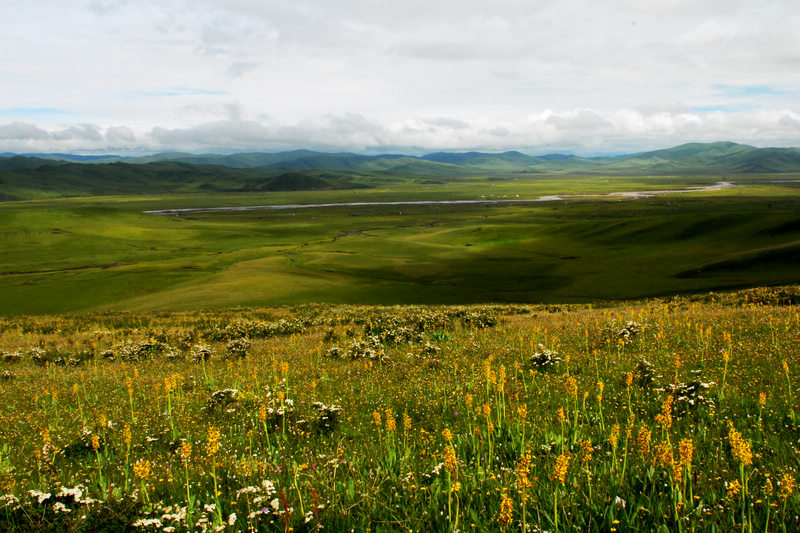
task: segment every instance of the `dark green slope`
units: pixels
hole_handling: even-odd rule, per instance
[[[682,173],[716,174],[721,173],[753,173],[800,172],[800,150],[793,148],[759,148],[731,142],[689,143],[672,148],[619,156],[586,158],[572,155],[553,154],[541,156],[531,156],[515,151],[499,153],[471,152],[436,152],[419,157],[399,155],[383,155],[371,156],[347,153],[326,153],[304,150],[276,153],[257,153],[222,155],[163,154],[130,160],[136,162],[166,160],[208,164],[218,164],[237,168],[258,167],[278,167],[312,169],[329,169],[371,172],[378,171],[430,176],[461,175],[492,172],[499,173],[617,173],[632,174],[644,172],[657,174]]]
[[[47,158],[14,156],[0,159],[0,198],[4,201],[48,196],[158,193],[204,191],[250,191],[331,189],[361,187],[381,181],[410,177],[441,179],[488,175],[498,177],[525,174],[643,175],[702,174],[708,175],[800,172],[800,148],[760,148],[728,142],[714,143],[691,143],[667,149],[621,156],[588,158],[558,154],[531,156],[515,151],[494,154],[481,152],[449,153],[439,152],[420,157],[387,154],[372,156],[347,153],[326,153],[303,150],[275,153],[245,153],[224,155],[169,153],[111,162],[107,159],[83,159],[79,162],[52,159],[58,154],[49,154]]]
[[[220,165],[199,165],[182,162],[163,162],[139,164],[122,163],[118,162],[100,165],[58,162],[33,158],[15,157],[8,159],[0,159],[0,201],[7,201],[58,196],[84,196],[119,194],[151,194],[204,191],[223,191],[227,192],[311,190],[360,188],[368,186],[353,179],[352,175],[345,173],[297,170],[288,172],[286,168],[232,168]]]

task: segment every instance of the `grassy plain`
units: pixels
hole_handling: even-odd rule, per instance
[[[305,192],[143,195],[44,199],[0,204],[0,510],[0,529],[16,531],[457,531],[792,531],[798,522],[800,290],[797,286],[691,296],[703,291],[800,282],[800,201],[797,176],[737,176],[735,188],[633,199],[608,193],[705,186],[725,179],[719,176],[516,178],[392,179],[372,188]],[[145,210],[201,207],[370,201],[530,198],[572,194],[595,195],[528,204],[366,206],[154,215]],[[644,302],[620,300],[669,295]]]
[[[167,216],[144,214],[145,210],[194,207],[368,201],[536,198],[556,194],[604,195],[615,192],[674,189],[711,184],[726,178],[716,176],[600,177],[456,178],[437,184],[428,179],[398,179],[370,189],[293,192],[111,196],[0,203],[0,225],[4,252],[0,258],[0,314],[67,312],[107,309],[137,310],[218,308],[234,305],[274,305],[317,302],[388,304],[399,303],[588,302],[800,281],[800,205],[797,176],[737,176],[737,188],[635,199],[599,196],[523,205],[458,205],[335,207],[291,210],[202,213]]]
[[[8,318],[0,322],[0,529],[15,531],[431,531],[794,531],[800,506],[797,489],[800,430],[797,397],[800,369],[800,286],[638,302],[599,309],[587,305],[428,307],[305,306],[294,308],[245,308],[216,312],[104,313]]]

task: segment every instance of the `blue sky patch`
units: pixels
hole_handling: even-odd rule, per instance
[[[735,104],[724,104],[701,106],[691,106],[690,109],[695,112],[702,113],[718,112],[735,113],[751,111],[757,108],[757,106],[749,103],[737,103]]]
[[[0,115],[5,116],[33,116],[62,115],[71,114],[71,112],[63,109],[48,107],[16,107],[12,108],[0,108]]]
[[[191,96],[216,96],[227,95],[228,91],[218,90],[212,90],[196,88],[176,87],[155,91],[138,91],[128,92],[125,96],[130,98],[151,97],[168,97]]]
[[[767,96],[784,95],[790,93],[790,91],[780,89],[767,85],[745,85],[741,86],[716,84],[711,86],[716,90],[721,92],[717,96],[733,98],[744,98],[758,96]]]

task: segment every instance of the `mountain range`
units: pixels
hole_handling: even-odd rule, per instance
[[[761,148],[730,142],[712,143],[690,143],[667,149],[616,156],[591,157],[557,154],[533,156],[514,151],[499,153],[469,152],[439,152],[418,156],[396,154],[368,155],[297,150],[274,153],[196,154],[172,152],[139,157],[73,155],[69,154],[0,154],[0,202],[58,194],[74,195],[156,193],[206,191],[260,191],[332,189],[367,187],[376,180],[415,177],[443,179],[467,176],[572,175],[644,175],[697,174],[711,175],[800,172],[800,148]]]
[[[27,157],[57,161],[81,163],[117,163],[140,164],[170,161],[198,165],[214,165],[232,168],[272,168],[319,169],[435,175],[489,173],[615,173],[636,174],[644,172],[658,174],[687,173],[713,174],[726,173],[768,173],[800,171],[800,148],[761,148],[730,142],[690,143],[667,149],[613,156],[591,157],[557,154],[533,156],[514,151],[499,153],[469,152],[439,152],[418,156],[396,154],[368,155],[297,150],[274,153],[259,152],[226,154],[198,154],[170,152],[138,157],[73,155],[69,154],[21,154]],[[19,154],[0,154],[9,157]]]

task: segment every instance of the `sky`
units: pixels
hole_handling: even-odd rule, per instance
[[[335,151],[420,154],[435,151],[521,151],[528,154],[563,153],[594,155],[635,152],[693,142],[733,141],[760,146],[800,146],[800,5],[797,0],[393,0],[3,0],[0,8],[0,152],[24,153],[137,154],[170,151],[208,152],[275,151],[299,148]]]

